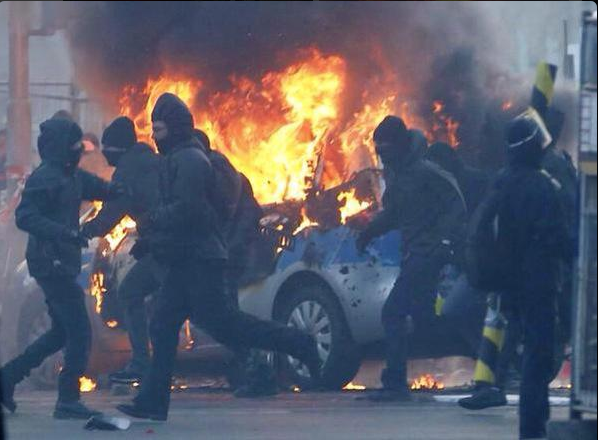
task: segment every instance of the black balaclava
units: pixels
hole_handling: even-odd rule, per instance
[[[124,116],[115,119],[104,131],[102,137],[102,152],[110,165],[116,167],[121,158],[137,141],[134,123],[130,118]]]
[[[411,151],[411,141],[409,132],[401,118],[394,116],[386,116],[380,124],[375,129],[373,135],[374,142],[376,143],[376,150],[385,168],[395,169],[401,166]]]
[[[83,149],[80,142],[83,135],[81,128],[74,122],[64,119],[49,119],[40,124],[40,134],[38,138],[38,149],[40,157],[43,162],[52,163],[61,166],[67,171],[71,172],[75,170],[78,165]]]
[[[193,137],[194,122],[193,117],[189,109],[183,101],[175,95],[170,93],[163,93],[156,102],[151,117],[152,122],[161,121],[165,123],[168,131],[167,136],[156,143],[159,153],[163,155],[167,155],[177,146],[189,140]]]
[[[456,151],[449,145],[443,142],[435,142],[426,150],[426,159],[430,160],[449,172],[456,176],[460,173],[463,167],[463,164]]]
[[[540,128],[534,120],[524,117],[518,117],[509,123],[507,134],[507,158],[510,165],[514,165],[535,168],[539,168],[545,151],[542,145],[542,141],[543,137]]]

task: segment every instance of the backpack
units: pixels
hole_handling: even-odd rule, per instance
[[[469,282],[474,288],[484,292],[494,292],[508,290],[511,286],[511,282],[514,272],[510,266],[513,260],[513,256],[499,238],[500,219],[499,212],[502,204],[504,191],[495,186],[489,192],[476,209],[473,214],[468,227],[465,246],[465,269]]]

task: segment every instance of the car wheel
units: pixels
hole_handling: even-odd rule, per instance
[[[319,353],[323,363],[322,374],[322,385],[328,389],[340,389],[352,380],[360,367],[361,357],[357,346],[353,341],[342,310],[330,290],[320,285],[313,284],[299,287],[284,299],[275,318],[280,322],[311,334],[316,339]],[[309,374],[306,366],[294,358],[282,355],[279,359],[279,370],[285,380],[300,387],[305,386],[309,383]]]
[[[19,347],[23,350],[50,329],[51,325],[51,321],[44,302],[37,294],[33,294],[26,300],[21,309],[19,320],[17,336]],[[57,385],[58,374],[63,362],[62,352],[60,351],[45,359],[43,363],[37,368],[31,371],[29,378],[32,383],[39,389],[55,389]]]

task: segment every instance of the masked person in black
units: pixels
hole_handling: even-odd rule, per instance
[[[520,321],[524,345],[519,409],[520,417],[519,431],[522,439],[541,438],[546,436],[546,423],[549,417],[548,387],[553,363],[558,279],[558,267],[561,261],[572,261],[574,250],[573,243],[557,192],[557,182],[540,169],[545,151],[543,147],[543,137],[537,124],[531,119],[521,117],[514,120],[510,125],[508,131],[507,167],[501,173],[494,184],[500,195],[497,242],[507,255],[500,258],[511,273],[509,287],[502,293],[502,297],[512,315]]]
[[[123,192],[121,186],[108,184],[99,178],[77,168],[82,151],[81,141],[82,133],[78,125],[73,122],[62,119],[52,119],[41,123],[37,147],[42,161],[27,180],[20,203],[16,210],[16,225],[29,234],[26,256],[29,272],[43,290],[51,321],[51,329],[25,349],[24,353],[7,363],[1,370],[3,385],[2,404],[13,412],[16,407],[13,397],[15,386],[47,357],[64,348],[64,364],[58,378],[58,399],[54,413],[54,418],[87,418],[97,413],[89,409],[80,402],[79,379],[86,370],[91,340],[91,332],[85,304],[84,292],[75,280],[81,270],[81,247],[87,247],[87,239],[79,230],[79,210],[82,200],[104,200],[120,196]]]
[[[409,316],[427,316],[434,310],[434,294],[441,269],[451,261],[453,250],[463,238],[466,215],[465,203],[454,178],[435,164],[423,159],[425,144],[417,131],[408,129],[400,118],[388,115],[376,128],[373,136],[377,152],[383,164],[386,189],[383,198],[383,209],[360,234],[357,241],[358,250],[363,251],[372,239],[396,228],[401,232],[401,271],[383,307],[382,318],[387,348],[386,367],[381,376],[383,390],[371,395],[370,399],[378,401],[397,400],[408,400],[410,396],[407,381],[408,334],[412,331]]]
[[[177,348],[179,330],[185,319],[189,318],[218,341],[234,349],[253,347],[284,352],[298,358],[307,365],[314,379],[318,379],[321,362],[314,337],[295,329],[272,322],[263,321],[235,309],[226,295],[225,281],[226,245],[222,223],[215,208],[221,195],[216,186],[216,177],[209,160],[202,151],[193,135],[193,117],[184,103],[174,95],[166,93],[159,98],[152,113],[153,137],[165,161],[160,178],[160,205],[153,213],[138,222],[138,229],[149,232],[152,254],[166,266],[167,272],[161,290],[156,296],[154,314],[150,323],[150,335],[154,351],[149,371],[142,383],[141,390],[132,405],[118,405],[119,410],[133,417],[166,420],[169,406],[171,380]]]
[[[548,129],[552,138],[551,144],[546,148],[541,160],[541,170],[554,184],[570,237],[575,237],[576,218],[577,184],[577,174],[570,156],[564,151],[556,147],[564,121],[564,115],[556,109],[549,108],[545,120]],[[512,311],[506,310],[505,317],[508,323],[505,330],[506,334],[499,355],[495,360],[496,364],[490,366],[491,370],[496,372],[496,379],[493,383],[484,381],[476,382],[476,387],[473,394],[458,401],[459,405],[470,410],[476,410],[507,405],[506,390],[512,365],[516,359],[517,349],[521,341],[521,330],[520,319],[511,315]],[[573,267],[569,262],[562,260],[559,266],[557,305],[558,303],[558,326],[556,347],[562,346],[569,338],[571,327],[571,313],[573,280],[572,275]]]
[[[159,199],[158,183],[161,157],[153,152],[150,146],[144,143],[138,143],[133,122],[128,117],[118,117],[105,130],[102,137],[102,152],[111,166],[115,168],[112,180],[128,188],[129,193],[117,199],[106,202],[96,217],[82,227],[85,236],[94,237],[104,236],[111,230],[127,215],[135,221],[157,208]],[[123,369],[110,374],[110,379],[117,383],[132,383],[141,381],[142,377],[150,362],[149,341],[145,302],[145,298],[159,288],[164,271],[149,252],[148,243],[141,232],[131,252],[138,261],[126,274],[118,288],[118,297],[124,311],[124,319],[132,350],[132,359]]]
[[[222,189],[222,201],[220,209],[220,216],[223,220],[228,252],[225,275],[228,296],[234,307],[239,308],[238,290],[240,282],[247,268],[251,250],[259,236],[259,222],[263,215],[262,209],[254,197],[251,184],[244,174],[238,172],[225,156],[221,153],[212,149],[209,138],[203,131],[196,129],[195,134],[210,162],[215,171],[218,187]],[[236,397],[257,397],[278,394],[275,373],[267,360],[265,353],[259,350],[250,350],[242,349],[235,354],[233,369],[238,371],[238,378],[241,383],[234,392]]]

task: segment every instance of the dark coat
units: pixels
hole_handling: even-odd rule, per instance
[[[538,169],[526,166],[510,165],[500,173],[495,184],[501,189],[502,201],[498,213],[499,222],[498,229],[498,239],[503,249],[507,249],[512,259],[510,266],[513,271],[513,280],[516,290],[548,295],[556,291],[559,260],[572,261],[574,245],[566,225],[566,220],[559,200],[555,183]]]
[[[143,143],[136,143],[119,160],[112,178],[112,182],[121,184],[128,189],[129,193],[109,202],[105,203],[98,215],[84,226],[85,234],[92,237],[105,236],[126,214],[136,220],[157,208],[159,203],[159,176],[162,157],[154,153],[148,145]]]
[[[158,208],[151,214],[150,230],[151,234],[152,250],[158,260],[171,263],[181,259],[192,257],[203,259],[226,259],[227,255],[224,226],[211,199],[219,195],[215,192],[216,176],[208,158],[199,147],[196,140],[190,138],[185,142],[178,144],[166,155],[160,174],[159,186],[160,200]]]
[[[440,246],[443,240],[449,240],[456,246],[463,242],[467,215],[464,198],[453,176],[435,164],[422,158],[422,151],[413,148],[413,155],[398,169],[385,172],[386,189],[383,198],[383,209],[372,221],[364,231],[366,237],[376,237],[396,228],[401,232],[403,252],[428,255]]]
[[[64,165],[67,160],[74,124],[70,121],[46,121],[44,138],[37,143],[42,161],[26,181],[20,202],[15,213],[17,227],[29,234],[26,255],[30,275],[38,278],[52,276],[76,276],[81,270],[81,252],[80,245],[72,241],[72,232],[79,229],[79,211],[82,200],[104,200],[110,197],[110,185],[96,176],[79,169],[70,170]]]

